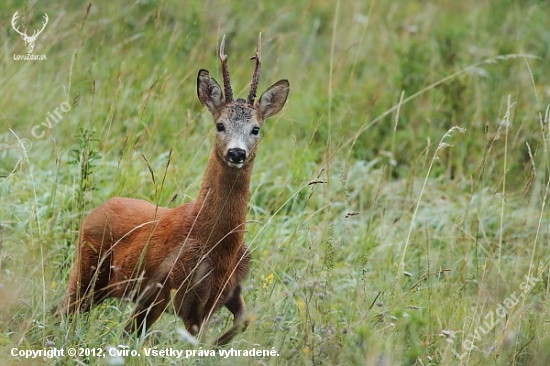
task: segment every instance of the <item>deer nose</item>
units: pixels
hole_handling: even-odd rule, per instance
[[[227,160],[232,163],[237,164],[243,163],[246,158],[246,151],[240,148],[232,148],[228,150],[227,155]]]

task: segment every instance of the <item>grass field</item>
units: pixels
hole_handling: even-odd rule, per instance
[[[199,365],[550,365],[550,203],[550,32],[548,26],[549,2],[541,0],[339,1],[139,1],[118,6],[116,2],[28,1],[4,0],[1,14],[0,118],[0,365],[85,364],[170,365],[183,363],[175,356],[146,357],[143,350],[155,347],[197,352],[183,364]],[[89,210],[112,196],[141,198],[170,208],[196,198],[215,131],[210,115],[197,99],[195,82],[198,70],[205,67],[220,82],[221,76],[216,50],[224,33],[235,95],[245,97],[250,82],[256,38],[261,30],[263,39],[261,92],[279,79],[289,79],[292,88],[285,110],[266,122],[252,179],[246,240],[252,252],[251,272],[245,283],[245,301],[254,318],[246,332],[237,336],[227,350],[275,350],[278,357],[198,356],[232,321],[225,309],[212,321],[204,344],[190,345],[182,335],[183,323],[172,314],[163,315],[143,339],[122,337],[133,304],[110,299],[88,313],[65,319],[51,314],[64,296],[80,222]],[[141,356],[113,357],[79,356],[29,359],[12,355],[13,349],[36,350],[53,348],[115,349],[140,352]],[[10,24],[16,10],[29,34],[40,27],[46,12],[50,21],[37,39],[33,54],[47,56],[47,61],[14,61],[14,55],[26,54],[25,44]]]

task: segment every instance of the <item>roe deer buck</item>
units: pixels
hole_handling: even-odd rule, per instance
[[[215,142],[210,154],[197,200],[172,209],[159,207],[142,200],[123,198],[112,198],[93,210],[83,221],[80,229],[75,264],[71,274],[65,299],[62,307],[65,313],[72,313],[79,309],[84,311],[108,297],[127,298],[137,302],[132,319],[126,329],[129,333],[142,332],[154,323],[169,304],[173,292],[173,307],[191,334],[202,336],[212,313],[225,305],[234,315],[233,326],[216,340],[217,345],[227,344],[236,333],[245,329],[249,322],[241,292],[241,283],[248,273],[250,253],[243,240],[250,180],[259,139],[259,130],[265,119],[279,112],[285,103],[289,92],[289,81],[280,80],[265,91],[254,104],[260,73],[260,33],[255,57],[255,68],[247,101],[233,98],[227,66],[227,57],[224,53],[225,35],[219,49],[225,92],[206,70],[199,70],[197,81],[197,93],[200,101],[212,114],[216,131]]]

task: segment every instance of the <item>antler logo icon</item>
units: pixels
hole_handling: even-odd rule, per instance
[[[47,24],[49,19],[47,14],[45,13],[43,17],[45,21],[43,23],[42,29],[38,31],[39,30],[35,30],[31,36],[27,35],[27,29],[23,32],[19,31],[19,26],[16,27],[16,21],[19,16],[17,10],[12,19],[11,23],[13,28],[16,32],[20,34],[26,45],[26,49],[28,54],[32,53],[37,38],[43,31]]]

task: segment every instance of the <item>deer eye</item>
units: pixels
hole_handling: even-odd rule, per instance
[[[223,123],[217,123],[216,126],[217,131],[219,132],[223,132],[225,131],[225,127],[224,127]]]
[[[258,127],[254,127],[251,132],[252,135],[258,135],[260,128]]]

